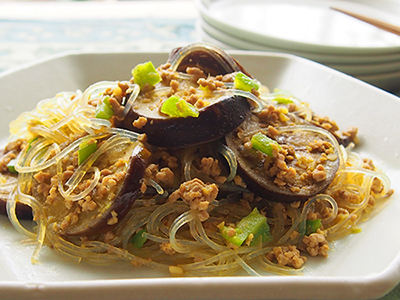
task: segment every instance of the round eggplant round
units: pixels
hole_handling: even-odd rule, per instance
[[[64,236],[85,236],[98,235],[110,231],[121,222],[134,203],[139,193],[140,186],[150,153],[140,142],[133,142],[125,144],[119,145],[105,152],[94,162],[93,166],[98,168],[101,173],[101,178],[89,197],[78,201],[68,201],[57,192],[56,196],[49,201],[49,193],[46,197],[43,193],[38,192],[38,182],[34,180],[32,192],[34,197],[40,201],[42,205],[42,211],[51,229]],[[55,168],[50,168],[44,172],[48,172],[53,176],[57,174]]]
[[[238,130],[234,131],[226,137],[227,146],[234,152],[237,158],[239,169],[239,173],[246,184],[248,189],[268,200],[282,202],[304,201],[311,197],[324,191],[333,180],[340,165],[339,147],[335,138],[326,130],[313,126],[302,125],[276,128],[279,133],[270,138],[276,141],[280,150],[272,157],[255,149],[251,145],[251,137],[260,131],[268,136],[268,131],[260,127],[259,123],[247,119]]]
[[[151,104],[144,102],[136,101],[135,106],[125,119],[121,127],[141,133],[146,133],[148,139],[148,143],[154,146],[180,148],[204,143],[216,140],[226,135],[240,125],[250,113],[250,105],[247,99],[239,96],[228,95],[215,97],[210,104],[203,108],[199,109],[199,115],[196,117],[171,117],[160,113],[156,110],[151,110]],[[145,118],[146,122],[144,126],[136,128],[132,125],[133,121],[139,119],[140,117]],[[154,102],[158,102],[157,98]]]

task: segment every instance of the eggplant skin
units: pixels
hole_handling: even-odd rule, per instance
[[[145,149],[143,145],[139,144],[135,148],[132,155],[129,167],[128,167],[124,181],[120,190],[113,200],[109,208],[96,218],[88,222],[77,228],[72,228],[66,232],[66,235],[73,236],[88,236],[101,234],[109,231],[119,224],[119,223],[126,215],[131,208],[138,196],[145,169],[147,165],[147,161],[150,155],[147,149]],[[107,224],[112,216],[112,211],[118,214],[118,223],[111,225]]]
[[[214,103],[201,109],[198,117],[174,118],[168,117],[152,118],[148,118],[146,125],[139,129],[132,126],[132,122],[141,116],[136,112],[133,109],[120,127],[141,133],[146,133],[149,144],[160,147],[181,148],[204,143],[216,140],[226,135],[238,127],[247,117],[251,113],[249,101],[245,98],[240,96],[224,96]]]
[[[33,217],[32,213],[32,209],[28,205],[18,202],[16,204],[16,214],[19,219],[29,220]],[[7,202],[10,196],[10,194],[11,190],[7,191],[4,191],[0,192],[0,214],[7,215]],[[15,182],[19,179],[17,179],[17,175],[9,172],[6,172],[2,173],[3,178],[6,178],[6,182]]]
[[[32,211],[31,207],[22,203],[17,203],[16,206],[16,214],[18,218],[18,219],[25,220],[30,220],[33,218]],[[8,195],[3,194],[1,195],[0,196],[0,214],[5,215],[7,215],[7,210],[6,208],[8,199]]]
[[[192,51],[184,57],[177,68],[177,71],[186,72],[187,67],[196,67],[201,69],[207,74],[214,76],[228,74],[233,72],[240,71],[244,73],[250,77],[252,77],[241,65],[238,61],[231,57],[234,65],[230,64],[224,57],[224,56],[212,50],[205,49],[198,49]],[[172,50],[167,61],[171,61],[176,54],[177,56],[182,48],[183,47],[179,47]],[[225,66],[216,60],[210,53],[211,50],[215,55],[219,56],[221,60],[225,61]]]

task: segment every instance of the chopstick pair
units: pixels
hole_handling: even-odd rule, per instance
[[[334,10],[345,14],[375,26],[379,28],[392,33],[400,36],[400,27],[383,21],[372,18],[358,14],[349,11],[334,7],[329,7]]]

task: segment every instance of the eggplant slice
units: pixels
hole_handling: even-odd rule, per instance
[[[149,144],[160,147],[166,147],[181,148],[213,141],[221,138],[239,126],[251,112],[251,106],[248,99],[242,96],[235,95],[225,86],[225,82],[231,82],[235,73],[243,69],[232,58],[220,49],[201,44],[194,44],[171,53],[170,62],[171,66],[167,69],[158,68],[162,79],[151,91],[141,91],[133,103],[132,108],[125,119],[117,126],[133,131],[146,134]],[[160,112],[162,103],[172,95],[175,95],[194,105],[198,109],[199,117],[172,117]],[[212,88],[207,91],[198,82],[199,77],[218,86]],[[198,69],[203,73],[184,74],[188,67]],[[223,75],[217,79],[213,76]]]
[[[47,191],[40,186],[44,183],[50,184],[48,178],[54,178],[57,174],[55,165],[34,176],[32,194],[42,205],[42,212],[51,229],[64,236],[87,236],[96,235],[110,231],[120,222],[131,208],[139,193],[140,186],[150,153],[141,142],[131,142],[115,146],[104,153],[94,162],[93,166],[99,169],[101,175],[98,183],[91,193],[83,199],[76,201],[65,199],[60,193],[58,187]],[[80,183],[84,185],[90,184],[93,172],[88,172]],[[65,169],[72,164],[70,159],[65,158]],[[63,176],[67,176],[68,171],[64,171]]]
[[[278,134],[269,136],[278,143],[283,151],[279,151],[280,155],[271,157],[246,145],[254,134],[261,132],[268,135],[268,131],[253,120],[248,119],[236,130],[226,137],[226,144],[236,155],[240,173],[249,190],[271,201],[284,202],[304,201],[313,196],[324,191],[333,180],[340,165],[339,145],[334,137],[327,131],[318,127],[305,125],[277,127]]]
[[[250,105],[245,97],[225,95],[212,99],[206,99],[214,102],[199,110],[199,117],[170,117],[151,110],[151,106],[146,100],[142,101],[138,99],[135,103],[136,107],[128,115],[121,127],[141,133],[146,133],[148,139],[148,143],[155,146],[163,147],[182,148],[217,140],[233,130],[242,123],[250,112]],[[147,123],[142,127],[136,128],[131,124],[140,117],[145,118]],[[160,100],[156,98],[152,102],[157,102]]]

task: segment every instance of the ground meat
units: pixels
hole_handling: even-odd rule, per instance
[[[304,256],[301,256],[300,252],[297,248],[296,246],[283,246],[279,247],[274,247],[272,251],[266,254],[266,258],[271,261],[274,262],[278,263],[279,265],[292,267],[296,269],[298,269],[302,267],[306,261],[308,259]]]
[[[157,182],[161,182],[162,183],[166,186],[171,187],[174,185],[174,174],[171,170],[170,168],[166,167],[167,168],[163,168],[156,174],[155,178]]]
[[[308,236],[304,236],[302,243],[301,248],[306,250],[308,254],[312,256],[316,256],[321,255],[319,256],[327,257],[328,256],[329,246],[324,233],[320,229],[315,233],[313,233]]]
[[[176,253],[174,249],[172,247],[170,243],[161,243],[159,246],[160,249],[168,255],[172,255]]]
[[[206,175],[211,177],[212,178],[218,178],[221,174],[221,169],[219,165],[219,161],[218,160],[213,158],[214,157],[203,157],[201,160],[199,169]]]
[[[195,81],[197,82],[199,78],[205,78],[206,76],[203,70],[200,69],[196,67],[189,67],[187,68],[186,69],[186,73],[191,75],[193,76]]]
[[[170,68],[169,70],[170,65],[168,62],[167,64],[161,65],[157,70],[161,78],[163,84],[169,86],[171,80],[176,80],[178,77],[178,73],[170,70]]]
[[[271,105],[267,106],[265,106],[263,110],[259,113],[259,117],[262,122],[266,123],[275,127],[278,126],[279,116],[279,112],[276,108],[275,106]]]
[[[147,118],[143,117],[139,117],[139,118],[135,120],[135,121],[131,124],[135,127],[139,129],[143,128],[147,123]]]
[[[169,196],[168,201],[173,202],[180,198],[185,202],[189,204],[191,209],[197,211],[198,214],[201,221],[205,221],[209,216],[207,210],[211,202],[215,200],[218,194],[218,186],[215,184],[207,184],[203,183],[200,179],[196,178],[185,182],[180,185],[179,189],[176,190]]]
[[[203,87],[207,87],[210,91],[214,91],[218,88],[225,87],[225,85],[222,81],[216,80],[216,78],[211,76],[206,79],[205,78],[201,78],[196,82]]]
[[[339,128],[336,122],[328,117],[322,117],[314,115],[312,121],[312,123],[329,131],[333,133],[334,132],[335,132],[340,129]]]
[[[179,89],[179,81],[178,81],[174,79],[170,81],[170,86],[173,92],[176,93]]]
[[[40,171],[34,175],[34,179],[40,184],[37,187],[37,192],[43,194],[44,196],[48,195],[51,188],[50,180],[51,178],[51,174],[47,172]]]
[[[157,183],[164,187],[168,188],[169,187],[173,187],[174,185],[175,176],[172,170],[168,167],[163,168],[160,170],[158,165],[156,164],[150,164],[146,169],[145,171],[144,178],[150,179],[155,181]]]
[[[107,225],[113,225],[117,223],[118,223],[118,213],[114,211],[112,211],[111,213],[111,217],[109,220],[108,218]]]
[[[315,181],[318,182],[325,180],[327,178],[327,174],[324,167],[320,164],[314,169],[313,173],[312,171],[312,176]]]
[[[25,146],[26,145],[26,141],[21,139],[18,139],[18,140],[8,143],[3,150],[0,150],[0,171],[1,173],[8,172],[8,168],[7,165],[11,160],[16,158],[17,156]]]

